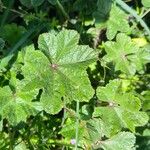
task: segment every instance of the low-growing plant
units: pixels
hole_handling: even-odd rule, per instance
[[[0,87],[0,149],[21,150],[46,150],[50,149],[61,150],[81,149],[88,150],[132,150],[136,149],[141,150],[148,150],[150,146],[149,141],[150,131],[149,127],[150,93],[150,32],[149,27],[150,23],[148,19],[150,14],[150,0],[144,0],[127,1],[119,0],[51,0],[0,0]]]

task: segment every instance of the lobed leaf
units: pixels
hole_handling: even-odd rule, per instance
[[[95,146],[95,148],[103,148],[105,150],[115,150],[113,149],[118,150],[134,150],[136,149],[134,145],[135,143],[136,138],[135,138],[134,134],[133,134],[129,132],[121,132],[111,138],[107,140],[98,142]]]
[[[115,6],[114,4],[111,9],[109,18],[107,22],[107,30],[106,34],[108,39],[111,40],[114,38],[118,31],[125,33],[129,33],[131,29],[130,29],[127,19],[127,14],[120,9],[120,8]]]
[[[41,103],[43,103],[44,109],[48,112],[54,114],[60,111],[63,106],[62,96],[66,102],[71,102],[72,100],[87,101],[93,96],[94,92],[90,84],[86,70],[89,64],[95,61],[97,56],[93,49],[89,48],[88,46],[78,45],[79,38],[79,34],[75,31],[69,30],[63,30],[55,36],[50,33],[45,33],[40,36],[38,42],[40,50],[36,50],[35,51],[33,47],[29,47],[26,51],[25,60],[25,64],[22,69],[25,77],[28,83],[29,88],[40,88],[44,90],[41,97]]]
[[[36,96],[38,92],[37,89],[30,91],[23,91],[22,87],[25,85],[20,85],[23,83],[17,82],[16,85],[16,91],[14,92],[11,90],[9,86],[6,86],[2,88],[0,88],[0,94],[1,92],[0,99],[0,105],[1,107],[0,114],[2,118],[3,119],[7,118],[11,125],[16,125],[21,121],[26,121],[26,118],[30,116],[30,115],[34,115],[38,113],[38,112],[42,110],[42,109],[38,102],[32,102],[32,101]]]
[[[123,33],[119,33],[116,38],[116,42],[109,41],[105,42],[104,46],[107,54],[102,58],[107,62],[114,62],[116,71],[119,70],[127,74],[134,75],[136,71],[140,71],[143,70],[143,66],[147,63],[149,62],[149,57],[150,53],[148,50],[141,48],[139,48],[136,44],[132,42],[130,37],[129,37]]]
[[[134,132],[135,132],[135,127],[145,125],[148,121],[149,118],[145,112],[140,111],[141,107],[141,103],[140,99],[134,96],[133,93],[122,93],[122,91],[117,89],[121,89],[121,81],[119,80],[112,80],[108,85],[107,83],[106,87],[99,87],[97,90],[97,95],[100,101],[108,102],[108,105],[105,107],[99,107],[95,108],[95,110],[93,114],[93,117],[99,117],[99,118],[104,126],[105,132],[104,132],[106,136],[110,137],[110,136],[119,131],[121,131],[122,128],[127,128]]]

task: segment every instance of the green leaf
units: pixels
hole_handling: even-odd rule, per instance
[[[0,50],[4,50],[3,49],[5,45],[5,41],[1,38],[0,39]]]
[[[150,1],[148,0],[142,0],[142,5],[143,3],[144,7],[150,7]]]
[[[102,107],[100,108],[96,108],[94,113],[93,116],[96,117],[101,117],[96,120],[99,120],[100,126],[101,124],[101,129],[102,137],[104,137],[104,135],[108,137],[110,137],[114,135],[120,131],[121,131],[122,126],[119,118],[114,110],[108,107]]]
[[[56,5],[57,4],[57,0],[49,0],[47,1],[53,5]]]
[[[57,85],[58,83],[59,85],[59,79],[60,81],[62,80],[59,76],[55,76],[55,70],[54,73],[51,69],[51,66],[49,61],[45,55],[40,51],[35,51],[33,46],[30,46],[26,48],[26,52],[24,60],[25,65],[23,66],[22,71],[23,69],[23,74],[25,77],[25,78],[24,82],[27,83],[25,90],[31,90],[36,88],[44,90],[41,96],[41,102],[43,106],[44,110],[52,114],[58,113],[61,109],[63,107],[63,103],[61,99],[62,97],[63,96],[59,93],[63,92],[64,88],[61,84],[58,88]],[[54,79],[56,80],[54,83]],[[59,90],[60,87],[60,92]]]
[[[32,100],[36,98],[36,96],[38,93],[38,89],[36,89],[28,91],[24,91],[23,88],[26,85],[21,85],[25,83],[20,83],[18,80],[16,83],[16,87],[15,91],[12,91],[9,86],[6,86],[2,88],[0,88],[0,94],[1,92],[0,99],[0,108],[1,106],[0,114],[3,120],[5,117],[12,125],[16,125],[21,121],[26,121],[26,118],[30,116],[30,115],[34,115],[38,112],[42,110],[42,108],[39,104],[38,102],[32,102]]]
[[[112,1],[110,0],[98,0],[97,3],[97,8],[98,6],[97,11],[94,12],[93,15],[95,19],[96,24],[97,23],[101,23],[106,21],[109,17],[109,13],[111,9],[111,7]]]
[[[19,42],[19,40],[21,37],[25,32],[26,31],[24,27],[22,26],[17,26],[16,24],[12,23],[13,24],[8,24],[0,28],[0,37],[2,37],[9,45],[10,46],[14,45],[18,40]]]
[[[71,139],[75,139],[76,133],[76,122],[70,119],[68,119],[63,127],[59,133],[63,135],[66,139],[70,140]],[[79,139],[82,139],[83,138],[83,134],[85,129],[84,126],[85,128],[85,122],[80,122],[79,127]]]
[[[25,142],[21,141],[23,142],[21,142],[14,147],[14,150],[29,150],[26,145]]]
[[[25,64],[22,70],[30,88],[35,88],[35,87],[43,89],[43,92],[41,97],[41,101],[43,104],[46,111],[50,113],[54,114],[60,111],[63,106],[62,96],[66,102],[71,102],[72,100],[87,101],[93,96],[94,92],[90,84],[86,70],[89,64],[95,61],[96,54],[92,49],[87,46],[77,44],[79,39],[79,35],[76,31],[68,30],[63,30],[56,36],[50,33],[45,33],[39,36],[38,44],[41,51],[37,50],[36,51],[32,48],[29,47],[26,51],[25,60]]]
[[[6,142],[8,142],[8,140],[6,140],[6,136],[7,136],[4,132],[0,132],[0,149],[1,149],[5,148],[3,147],[6,146]]]
[[[31,0],[18,0],[22,3],[21,4],[29,8],[31,7]]]
[[[92,116],[93,111],[93,107],[90,105],[84,105],[83,107],[82,105],[81,113],[81,117],[83,121],[84,119],[87,120],[91,118]]]
[[[27,7],[28,8],[33,7],[31,6],[36,7],[37,7],[41,5],[44,1],[45,0],[20,0],[21,4]]]
[[[137,70],[141,73],[144,73],[144,65],[150,62],[150,50],[146,48],[140,48],[138,52],[137,53],[137,57],[136,62],[135,60]]]
[[[107,30],[106,34],[108,39],[111,40],[114,38],[118,31],[126,33],[130,32],[130,28],[127,20],[127,14],[124,14],[126,13],[122,11],[119,7],[113,6],[112,7],[112,8],[110,12],[110,16],[108,21],[107,22]]]
[[[139,56],[140,50],[136,45],[136,44],[131,41],[131,38],[126,35],[122,33],[119,33],[116,38],[116,42],[108,41],[104,43],[105,50],[107,54],[102,58],[107,62],[114,62],[115,64],[115,69],[116,71],[119,70],[127,74],[129,74],[134,75],[136,71],[137,69],[138,71],[137,60]]]
[[[101,108],[95,110],[95,111],[93,115],[94,118],[89,121],[88,122],[87,126],[89,135],[90,135],[90,139],[94,142],[97,140],[98,140],[104,137],[104,136],[109,137],[110,137],[114,135],[120,131],[121,129],[121,125],[120,121],[118,117],[114,111],[115,110],[113,110],[109,108],[105,108],[101,107]]]
[[[31,2],[32,6],[37,7],[41,5],[45,0],[31,0]]]
[[[147,130],[146,128],[143,132],[143,136],[147,136],[150,137],[150,129],[147,128]]]
[[[150,110],[150,90],[148,91],[144,91],[141,93],[144,98],[143,105],[142,107],[144,111],[146,111]]]
[[[108,137],[112,135],[112,131],[113,133],[113,134],[118,131],[123,127],[123,128],[127,128],[134,132],[135,132],[135,127],[139,126],[143,126],[147,123],[149,118],[148,117],[146,113],[144,112],[139,111],[141,108],[141,103],[140,99],[134,96],[133,93],[123,93],[121,90],[121,81],[116,79],[116,80],[109,81],[111,82],[105,86],[107,87],[99,87],[97,90],[97,95],[100,101],[108,103],[106,107],[96,107],[93,116],[95,117],[99,117],[99,119],[103,122],[105,130],[108,131],[106,134]],[[112,127],[111,128],[111,129],[108,128]]]
[[[129,132],[121,132],[111,138],[107,140],[103,141],[97,141],[97,142],[94,146],[94,148],[103,148],[105,150],[135,150],[134,144],[135,144],[136,137],[134,136],[135,135]]]
[[[104,130],[103,125],[100,119],[94,118],[92,119],[91,119],[88,121],[87,122],[86,126],[89,137],[89,142],[92,143],[93,143],[97,140],[101,139],[104,135]],[[88,139],[87,135],[86,138]]]

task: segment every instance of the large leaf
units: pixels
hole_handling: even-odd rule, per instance
[[[25,59],[25,64],[23,68],[23,73],[25,77],[28,82],[29,88],[39,88],[43,89],[43,93],[41,97],[41,101],[43,104],[46,111],[53,114],[57,113],[63,106],[62,96],[66,102],[71,102],[72,100],[87,101],[93,96],[94,92],[90,84],[86,70],[87,66],[94,61],[96,57],[96,53],[92,49],[87,46],[77,45],[79,39],[79,35],[76,31],[68,30],[63,30],[56,36],[50,33],[45,33],[40,36],[38,41],[39,47],[41,51],[37,50],[36,51],[32,48],[28,48],[26,52]]]
[[[148,0],[142,0],[142,4],[146,7],[150,7],[150,1]]]
[[[116,42],[108,41],[104,44],[107,55],[104,56],[104,60],[107,62],[114,62],[115,64],[115,70],[119,70],[127,74],[135,74],[136,70],[140,69],[139,68],[140,62],[143,63],[140,61],[137,62],[137,60],[143,56],[139,56],[139,52],[140,54],[140,55],[144,52],[145,54],[145,52],[138,48],[136,44],[131,41],[131,38],[126,35],[122,33],[119,33],[116,38]]]
[[[126,33],[130,32],[130,28],[127,20],[127,14],[124,14],[126,13],[122,11],[119,7],[114,6],[113,5],[111,10],[109,19],[107,23],[107,30],[106,34],[108,39],[111,40],[114,38],[118,31]]]
[[[133,134],[129,132],[121,132],[111,138],[107,140],[103,141],[98,141],[94,146],[94,148],[103,148],[105,150],[135,150],[135,144],[134,146],[135,142],[136,138],[135,138],[134,134]]]
[[[114,81],[110,81],[110,83],[105,86],[107,87],[99,87],[97,90],[97,95],[100,101],[109,103],[107,107],[96,107],[93,116],[95,117],[99,117],[104,127],[105,131],[105,135],[109,137],[122,128],[127,128],[134,132],[135,132],[135,127],[145,125],[148,121],[148,117],[146,113],[144,112],[139,111],[141,108],[141,104],[140,99],[134,96],[133,93],[122,93],[122,91],[120,91],[121,87],[121,81],[119,80],[112,80]]]
[[[15,91],[12,91],[9,86],[6,86],[2,88],[0,88],[0,105],[1,109],[0,110],[0,114],[3,120],[5,117],[11,123],[9,124],[15,125],[21,121],[26,121],[26,119],[28,116],[38,114],[36,113],[42,110],[42,108],[38,102],[32,102],[33,99],[35,99],[38,92],[38,89],[28,91],[24,91],[23,88],[26,85],[22,85],[23,84],[18,81],[16,84],[16,88]]]

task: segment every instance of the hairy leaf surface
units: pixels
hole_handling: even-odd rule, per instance
[[[33,99],[36,98],[37,93],[38,93],[37,89],[30,91],[24,91],[22,87],[26,86],[21,84],[23,83],[17,82],[16,83],[16,87],[15,91],[12,91],[9,86],[6,86],[2,88],[0,88],[0,94],[1,92],[0,99],[0,104],[1,108],[0,110],[0,114],[4,120],[5,117],[11,123],[9,124],[16,125],[21,121],[26,121],[26,119],[28,116],[37,114],[42,108],[38,102],[32,102]]]
[[[23,68],[23,73],[25,77],[28,81],[29,88],[39,88],[43,89],[43,93],[41,97],[41,101],[43,104],[46,111],[53,114],[57,113],[63,106],[63,101],[62,96],[67,103],[73,100],[88,101],[92,97],[94,93],[89,81],[88,76],[86,72],[88,65],[95,61],[96,54],[92,49],[87,46],[82,45],[78,45],[79,38],[79,34],[75,31],[69,30],[63,30],[56,36],[50,33],[45,33],[40,36],[38,42],[40,50],[34,50],[33,47],[27,49],[25,57],[25,64]]]
[[[134,132],[135,132],[135,127],[145,125],[148,121],[148,117],[146,113],[141,111],[140,110],[141,106],[141,102],[140,99],[134,96],[133,93],[122,93],[122,91],[120,91],[121,87],[121,81],[119,80],[112,80],[108,85],[107,83],[106,87],[99,87],[97,90],[97,95],[99,99],[99,101],[106,102],[109,104],[105,107],[96,107],[93,116],[95,117],[99,117],[99,119],[103,122],[105,130],[108,132],[104,133],[108,136],[112,136],[112,131],[118,132],[117,131],[121,130],[122,127],[127,128]]]
[[[108,39],[111,40],[114,38],[118,31],[125,33],[126,33],[130,32],[130,28],[127,20],[127,14],[124,13],[126,12],[124,12],[119,8],[115,6],[112,6],[112,8],[110,12],[110,16],[108,21],[107,22],[107,30],[106,34]]]
[[[95,148],[103,148],[105,150],[135,150],[135,146],[134,146],[136,138],[135,137],[133,133],[127,132],[121,132],[111,138],[107,140],[103,141],[96,142],[98,143],[95,146]]]
[[[122,33],[119,33],[116,38],[116,42],[108,41],[104,44],[106,53],[108,54],[103,57],[103,59],[107,62],[114,62],[115,64],[115,69],[116,71],[119,70],[127,74],[135,75],[136,70],[141,70],[143,65],[149,61],[148,59],[149,53],[150,52],[141,49],[134,43],[130,40],[132,39],[126,35]]]

